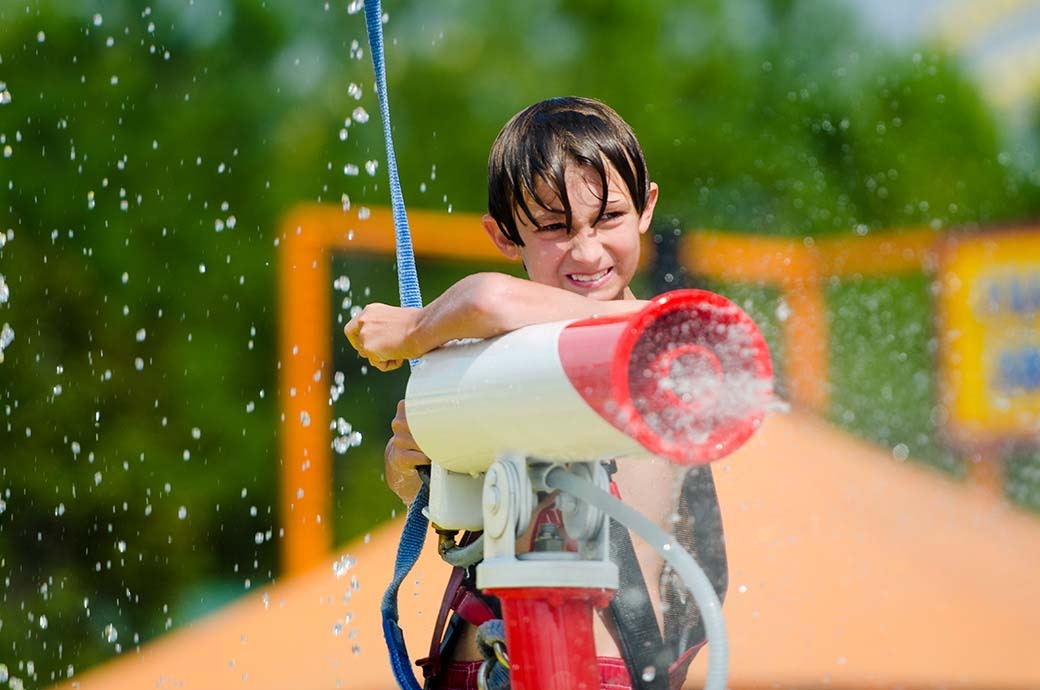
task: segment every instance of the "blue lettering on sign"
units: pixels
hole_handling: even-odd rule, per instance
[[[981,311],[988,314],[1009,314],[1019,316],[1040,315],[1040,270],[1030,272],[990,275],[980,279]]]
[[[997,382],[999,387],[1005,390],[1032,391],[1040,390],[1040,347],[1033,347],[1003,350],[999,354],[997,360]]]

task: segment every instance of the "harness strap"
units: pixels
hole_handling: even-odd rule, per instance
[[[426,687],[430,685],[432,680],[442,674],[442,660],[451,653],[464,623],[476,627],[501,615],[480,594],[473,586],[471,571],[456,566],[452,571],[447,584],[432,636],[428,656],[414,662],[422,668]],[[463,546],[472,543],[479,536],[480,532],[467,532],[459,543]]]
[[[616,632],[615,638],[629,672],[633,688],[640,690],[669,690],[668,670],[672,661],[662,639],[647,586],[638,563],[628,528],[611,519],[609,548],[611,560],[619,565],[619,588],[608,606]]]
[[[689,469],[683,480],[677,511],[679,518],[674,529],[676,540],[695,556],[711,583],[720,601],[724,601],[728,583],[728,568],[722,519],[711,468],[704,466]],[[700,612],[682,582],[670,569],[666,568],[661,577],[661,598],[665,605],[664,622],[665,639],[675,643],[673,650],[678,654],[705,641],[706,633]]]

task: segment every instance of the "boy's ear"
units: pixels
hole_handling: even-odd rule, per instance
[[[499,250],[507,259],[516,260],[520,258],[520,248],[505,236],[494,219],[490,214],[485,214],[482,218],[482,223],[485,231]]]
[[[646,203],[640,218],[639,227],[639,233],[644,233],[648,230],[651,224],[654,210],[659,196],[659,189],[657,183],[651,182],[649,186]]]

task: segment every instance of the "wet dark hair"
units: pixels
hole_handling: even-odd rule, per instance
[[[575,97],[562,97],[548,99],[531,105],[511,118],[498,135],[491,149],[488,167],[488,210],[505,236],[517,245],[523,246],[517,227],[517,214],[522,213],[535,224],[529,200],[548,210],[553,210],[535,192],[536,184],[541,180],[559,197],[569,231],[572,227],[571,207],[565,182],[565,172],[568,162],[589,167],[597,173],[601,183],[599,219],[605,213],[608,179],[607,163],[612,165],[626,185],[637,212],[641,214],[648,198],[649,182],[644,156],[638,141],[628,124],[610,107],[594,99]]]

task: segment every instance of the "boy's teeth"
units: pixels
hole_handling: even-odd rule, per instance
[[[601,278],[606,275],[609,269],[604,269],[594,274],[571,274],[571,278],[579,282],[593,282]]]

